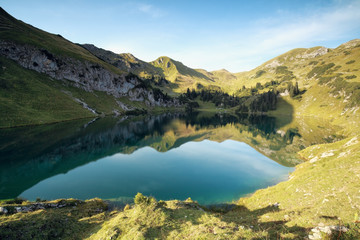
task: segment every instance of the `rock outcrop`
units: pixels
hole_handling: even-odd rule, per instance
[[[0,41],[0,54],[15,61],[23,67],[29,69],[46,74],[55,79],[60,80],[67,80],[73,83],[73,85],[86,91],[102,91],[112,95],[116,98],[126,96],[133,101],[144,101],[149,106],[178,106],[179,102],[173,99],[169,100],[165,100],[161,98],[155,100],[153,91],[139,86],[141,82],[135,77],[127,78],[123,75],[116,74],[103,66],[97,63],[90,62],[85,60],[80,60],[64,56],[55,55],[47,50],[28,45],[22,45],[11,42],[4,41]]]

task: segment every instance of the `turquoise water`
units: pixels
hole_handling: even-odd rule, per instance
[[[293,171],[294,153],[287,151],[288,144],[294,144],[291,148],[296,150],[300,134],[291,132],[282,136],[276,133],[274,118],[264,117],[251,117],[243,118],[223,115],[205,116],[166,115],[130,119],[108,118],[92,120],[83,120],[35,127],[6,129],[0,130],[0,199],[22,197],[31,200],[39,198],[48,200],[62,198],[90,199],[96,197],[128,202],[139,192],[153,196],[158,200],[183,199],[190,197],[202,204],[210,204],[228,202],[255,191],[270,186],[287,179],[289,172]]]
[[[262,155],[246,144],[230,140],[219,143],[207,140],[199,142],[189,142],[164,153],[159,152],[149,147],[144,147],[130,154],[118,154],[100,159],[96,161],[72,170],[67,173],[54,176],[39,183],[22,193],[21,196],[31,200],[39,197],[43,199],[72,198],[86,199],[96,197],[103,198],[132,197],[138,192],[163,200],[191,198],[205,204],[219,203],[234,200],[244,195],[284,180],[291,169],[282,166]]]

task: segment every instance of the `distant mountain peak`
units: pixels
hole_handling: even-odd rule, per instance
[[[226,69],[222,68],[222,69],[211,71],[214,72],[222,72],[231,73]]]
[[[340,45],[340,47],[350,48],[354,47],[358,45],[360,45],[360,39],[355,39],[351,40],[347,42]]]

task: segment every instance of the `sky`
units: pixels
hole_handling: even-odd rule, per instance
[[[118,53],[130,53],[145,61],[152,61],[161,56],[167,56],[183,63],[192,68],[201,68],[209,71],[221,69],[226,69],[232,72],[239,72],[253,69],[268,60],[294,48],[305,48],[319,46],[334,48],[350,40],[360,37],[360,0],[232,0],[184,0],[180,1],[162,0],[64,0],[60,1],[50,0],[1,0],[0,6],[14,17],[41,29],[52,33],[59,34],[71,41],[77,43],[90,43],[102,48]]]

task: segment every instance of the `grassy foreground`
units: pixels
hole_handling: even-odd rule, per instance
[[[32,205],[35,203],[6,201],[0,202],[0,207],[9,209],[8,213],[0,215],[0,239],[308,239],[316,233],[314,227],[346,227],[346,232],[332,230],[330,235],[323,232],[319,233],[320,238],[310,239],[360,239],[360,146],[359,127],[351,121],[347,121],[349,127],[342,125],[340,132],[349,137],[333,143],[313,145],[299,152],[298,156],[305,161],[296,166],[296,170],[289,176],[289,180],[268,188],[256,191],[253,195],[240,199],[236,202],[214,207],[201,206],[189,199],[184,201],[157,201],[150,197],[145,197],[140,194],[135,197],[135,204],[116,208],[99,199],[84,201],[70,199],[53,201],[48,203],[61,202],[63,207],[48,208],[27,212],[16,212],[15,207]],[[299,107],[295,102],[290,104],[298,111]],[[337,117],[334,122],[343,120]]]
[[[360,239],[359,213],[360,207],[360,139],[356,136],[333,143],[312,146],[299,152],[300,156],[307,161],[298,166],[288,181],[266,189],[260,190],[248,198],[242,198],[238,202],[215,207],[206,208],[189,199],[185,201],[157,201],[150,197],[145,197],[139,194],[135,197],[135,204],[121,209],[107,210],[106,204],[99,199],[89,200],[84,202],[76,200],[62,200],[65,206],[61,208],[37,210],[33,212],[27,212],[11,213],[0,215],[0,239],[27,239],[31,238],[42,239],[56,238],[67,239],[302,239],[307,238],[313,227],[320,226],[347,226],[347,232],[332,231],[332,235],[321,234],[323,239]],[[12,209],[20,204],[3,201],[0,206]],[[26,206],[31,203],[23,202],[20,206]]]

